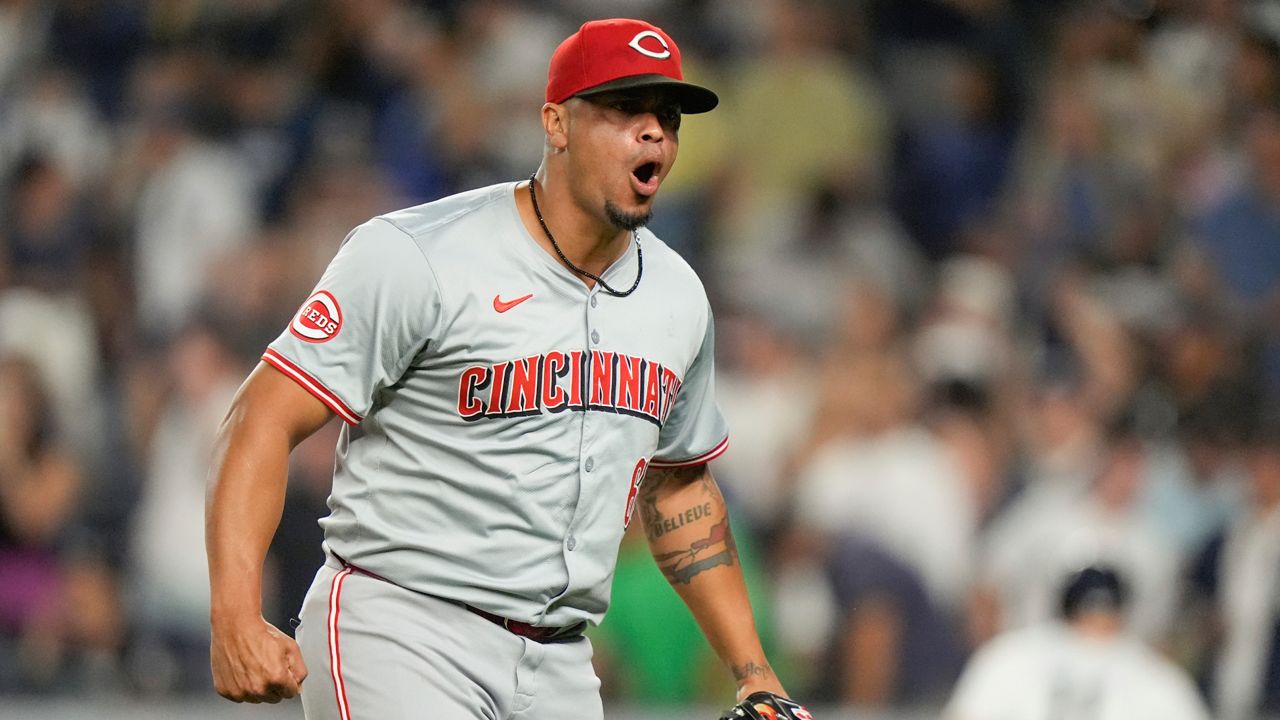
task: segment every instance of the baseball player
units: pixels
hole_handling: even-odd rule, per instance
[[[1210,717],[1187,673],[1124,632],[1127,588],[1116,571],[1106,566],[1091,566],[1073,573],[1064,584],[1060,599],[1063,622],[1032,626],[999,636],[975,654],[959,681],[943,717],[949,720],[1206,720]]]
[[[550,719],[603,717],[585,627],[600,620],[606,609],[619,542],[630,521],[642,522],[656,560],[738,682],[736,717],[807,718],[809,713],[789,700],[760,648],[721,494],[706,464],[727,448],[727,427],[713,397],[713,325],[704,289],[690,267],[645,228],[657,192],[676,160],[681,113],[709,112],[719,101],[712,91],[683,81],[679,49],[665,31],[638,20],[587,22],[553,53],[542,114],[544,161],[532,178],[471,191],[372,219],[351,232],[310,296],[240,389],[221,431],[206,511],[212,595],[212,667],[217,692],[235,701],[274,702],[300,694],[310,720],[393,720],[412,717]],[[262,561],[281,514],[289,449],[336,414],[343,421],[325,530],[327,562],[318,572],[300,614],[297,642],[263,620],[260,608]]]

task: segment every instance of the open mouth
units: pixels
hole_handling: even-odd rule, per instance
[[[632,170],[633,188],[638,195],[647,197],[655,194],[659,184],[659,172],[661,168],[659,162],[650,161],[639,165]]]
[[[656,175],[658,167],[656,162],[647,162],[633,170],[633,175],[643,184],[648,184],[650,180]]]

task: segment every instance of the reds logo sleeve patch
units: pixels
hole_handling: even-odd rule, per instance
[[[327,291],[319,290],[306,300],[290,325],[290,330],[293,335],[309,343],[321,343],[329,341],[338,334],[342,325],[342,313],[339,304],[334,296]]]

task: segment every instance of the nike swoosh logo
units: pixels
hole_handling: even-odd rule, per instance
[[[529,299],[533,297],[532,293],[512,300],[506,301],[501,300],[499,295],[495,295],[493,302],[493,307],[496,312],[500,313],[504,313]]]

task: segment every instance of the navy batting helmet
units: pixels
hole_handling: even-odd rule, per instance
[[[1086,567],[1071,574],[1064,583],[1061,595],[1061,609],[1063,617],[1070,620],[1087,611],[1102,611],[1119,612],[1123,610],[1128,600],[1128,589],[1122,577],[1114,568],[1102,565],[1095,565]]]

